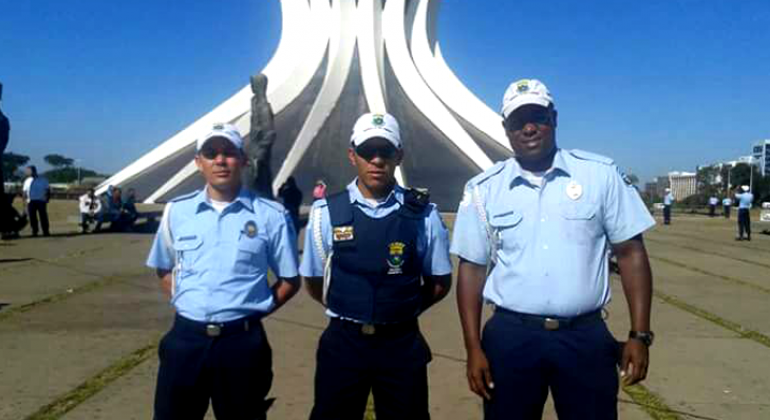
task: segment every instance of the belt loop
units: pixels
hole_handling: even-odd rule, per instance
[[[244,329],[247,333],[248,332],[250,327],[249,322],[249,320],[246,320],[244,323]]]

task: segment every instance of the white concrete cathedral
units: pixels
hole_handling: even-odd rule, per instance
[[[443,210],[455,210],[465,182],[474,175],[512,154],[502,128],[500,115],[489,108],[462,84],[445,63],[436,35],[437,15],[441,0],[281,0],[283,30],[278,49],[263,71],[269,80],[267,96],[273,108],[278,137],[271,153],[275,192],[289,176],[294,176],[308,201],[314,180],[324,179],[331,191],[341,190],[356,174],[346,159],[352,125],[359,115],[366,112],[387,112],[398,118],[404,140],[405,158],[397,174],[402,185],[429,188],[432,200]],[[135,189],[138,198],[147,203],[164,202],[176,196],[199,188],[204,184],[193,163],[195,140],[215,123],[228,122],[235,124],[244,136],[249,133],[251,88],[247,85],[232,97],[104,182],[97,192],[102,194],[109,185]],[[244,69],[244,79],[248,81],[248,69]]]

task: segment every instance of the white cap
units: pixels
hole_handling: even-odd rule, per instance
[[[354,125],[351,140],[353,147],[359,146],[369,139],[374,138],[383,138],[387,140],[398,149],[402,147],[399,124],[395,118],[389,114],[384,114],[368,113],[361,116]]]
[[[197,139],[196,150],[200,151],[201,149],[208,140],[219,137],[224,138],[231,142],[234,146],[240,150],[243,150],[243,140],[235,125],[229,124],[218,123],[213,125],[212,130],[205,135]]]
[[[750,188],[748,187],[750,186],[744,185],[741,187],[744,192],[748,192]]]
[[[530,104],[534,104],[546,107],[554,103],[553,99],[547,87],[541,81],[534,79],[521,79],[511,84],[506,91],[503,99],[502,112],[503,118],[507,118],[515,110],[522,106]]]

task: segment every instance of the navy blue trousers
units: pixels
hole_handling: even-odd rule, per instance
[[[392,333],[364,335],[359,324],[332,319],[319,340],[315,381],[315,401],[310,420],[362,420],[369,395],[373,394],[377,420],[429,420],[427,365],[431,359],[431,352],[415,321],[414,327]]]
[[[208,337],[195,322],[187,320],[177,315],[173,327],[162,339],[158,349],[160,361],[155,398],[155,420],[203,420],[210,401],[217,420],[265,420],[269,404],[264,401],[273,381],[271,351],[263,326],[258,320],[249,323],[249,329],[216,337]]]
[[[745,234],[750,241],[751,235],[751,228],[750,213],[749,209],[738,209],[738,222],[739,238],[743,238]]]
[[[559,420],[617,420],[617,396],[619,384],[617,369],[619,345],[602,321],[554,331],[524,323],[514,315],[497,311],[485,325],[482,338],[482,345],[489,362],[494,384],[491,400],[484,403],[484,415],[486,420],[540,420],[548,394],[550,389]]]

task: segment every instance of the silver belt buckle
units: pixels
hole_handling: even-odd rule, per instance
[[[213,324],[210,324],[206,325],[206,335],[210,337],[216,337],[220,335],[221,333],[221,328],[219,325]]]
[[[558,330],[560,327],[560,323],[558,319],[549,318],[545,318],[544,324],[544,328],[549,331]]]
[[[376,330],[375,326],[372,324],[363,324],[361,328],[361,330],[362,334],[367,335],[371,335],[375,334]]]

